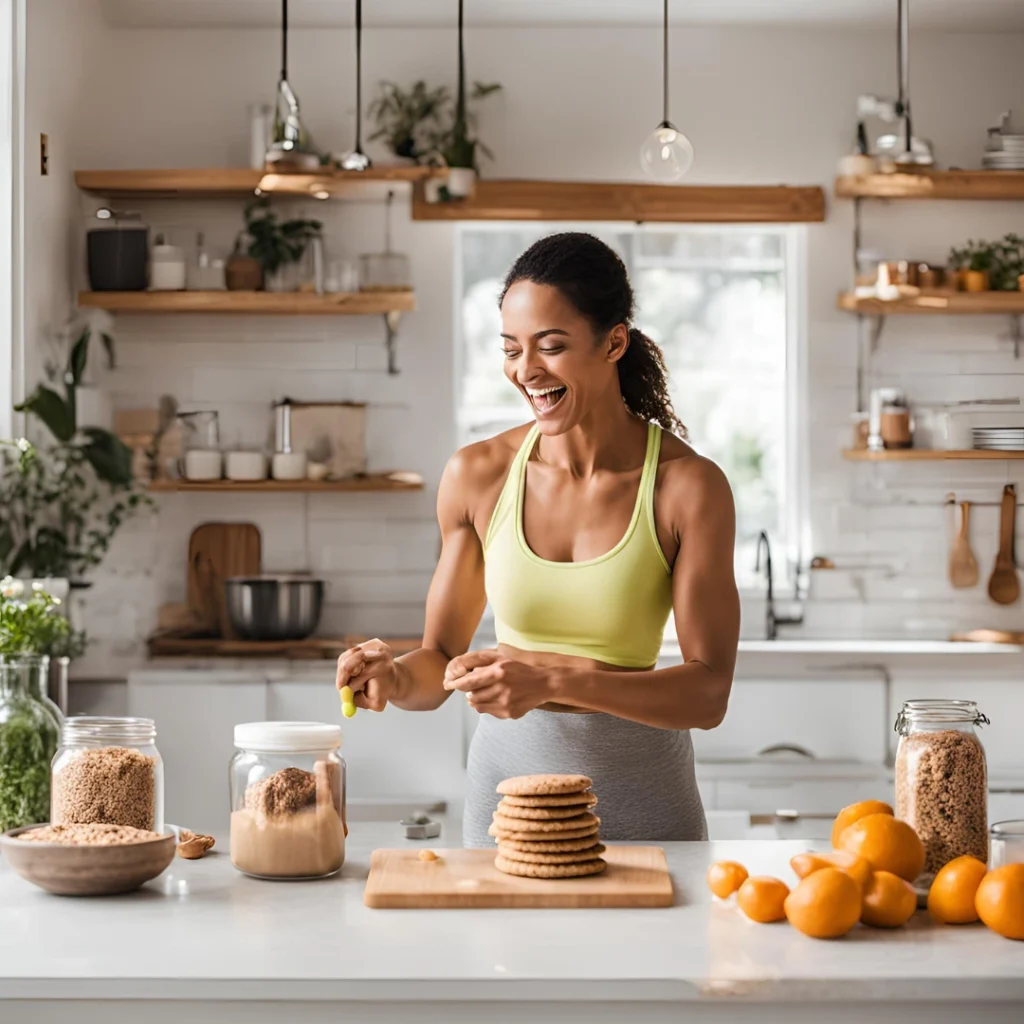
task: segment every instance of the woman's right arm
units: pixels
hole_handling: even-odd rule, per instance
[[[483,552],[471,508],[493,474],[491,453],[474,446],[456,453],[447,465],[438,490],[437,511],[442,540],[441,554],[429,588],[422,648],[394,660],[385,643],[374,639],[348,651],[338,659],[337,688],[347,685],[355,692],[355,705],[380,712],[389,703],[406,710],[434,710],[449,696],[442,683],[449,660],[467,651],[486,605]]]

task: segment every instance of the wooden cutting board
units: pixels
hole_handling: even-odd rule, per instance
[[[603,856],[609,867],[601,876],[561,879],[535,879],[507,875],[494,868],[495,851],[484,849],[434,849],[439,861],[420,861],[417,848],[374,850],[364,896],[366,906],[377,909],[581,908],[668,907],[674,903],[673,887],[664,852],[660,847],[638,846],[609,846]]]
[[[196,527],[191,534],[188,553],[187,597],[189,606],[201,615],[215,635],[230,638],[238,637],[228,620],[224,583],[226,579],[238,576],[255,576],[261,573],[261,535],[258,528],[250,523],[210,522]]]

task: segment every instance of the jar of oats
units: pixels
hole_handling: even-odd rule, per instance
[[[343,738],[339,725],[311,722],[258,722],[236,725],[234,735],[235,753],[230,766],[231,801],[230,854],[234,867],[251,876],[270,879],[294,879],[323,877],[338,872],[344,862],[346,834],[345,763],[338,752]]]
[[[926,856],[924,869],[916,884],[919,890],[926,890],[941,867],[958,856],[969,855],[988,863],[987,769],[984,749],[974,728],[990,722],[973,701],[955,700],[912,700],[904,703],[894,727],[900,736],[895,765],[896,815],[914,828],[923,843]]]
[[[51,765],[51,824],[111,824],[158,832],[164,829],[164,782],[163,763],[156,745],[156,729],[152,719],[81,716],[66,719],[63,724],[60,744]]]

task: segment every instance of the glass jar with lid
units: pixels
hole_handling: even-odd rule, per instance
[[[230,849],[232,864],[240,871],[258,878],[317,878],[337,873],[344,862],[346,832],[346,765],[339,752],[342,736],[340,725],[311,722],[259,722],[236,725],[234,735],[235,754],[230,765],[231,826]]]
[[[83,716],[65,719],[59,747],[53,760],[51,822],[55,824],[106,823],[159,832],[164,830],[164,776],[162,759],[156,746],[156,729],[153,720],[144,718]]]
[[[913,700],[904,702],[894,727],[900,736],[895,763],[896,815],[914,828],[924,845],[925,866],[916,884],[919,889],[927,889],[935,875],[946,863],[960,856],[971,855],[987,863],[988,857],[987,771],[986,755],[974,727],[990,723],[973,700]]]

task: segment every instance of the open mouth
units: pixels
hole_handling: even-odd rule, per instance
[[[543,416],[552,412],[561,401],[567,392],[567,388],[563,386],[554,386],[546,388],[525,388],[528,397],[537,412]]]

